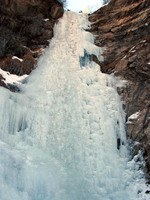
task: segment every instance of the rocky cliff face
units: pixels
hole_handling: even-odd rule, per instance
[[[42,49],[46,47],[49,43],[49,41],[53,35],[53,29],[54,25],[57,21],[57,19],[63,15],[63,5],[56,0],[1,0],[0,9],[0,67],[1,69],[20,76],[24,74],[29,74],[35,67],[36,63],[36,59],[41,53]],[[13,87],[13,85],[7,84],[4,83],[4,79],[2,75],[0,75],[0,85],[8,88],[13,91],[16,91],[16,88]]]
[[[119,76],[128,82],[125,87],[121,89],[118,88],[118,92],[122,95],[123,100],[125,103],[124,108],[127,115],[127,133],[129,138],[136,142],[134,145],[133,155],[137,154],[140,149],[143,154],[144,159],[146,162],[145,171],[146,169],[146,177],[150,182],[150,0],[112,0],[109,4],[103,7],[88,17],[92,24],[90,31],[95,35],[95,44],[101,47],[105,48],[104,55],[104,63],[99,63],[101,66],[101,70],[105,73],[113,73],[117,76]]]

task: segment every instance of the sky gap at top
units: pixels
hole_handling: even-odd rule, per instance
[[[85,11],[89,10],[87,11],[92,12],[96,10],[102,6],[103,4],[103,0],[68,0],[67,3],[67,9],[69,9],[69,10],[77,12],[81,11]]]

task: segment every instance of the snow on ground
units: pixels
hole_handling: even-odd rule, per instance
[[[140,113],[141,112],[137,112],[133,114],[128,118],[127,123],[128,124],[132,124],[132,121],[137,119],[139,117]]]
[[[21,84],[21,83],[28,75],[19,76],[12,74],[11,74],[8,72],[1,69],[0,70],[0,74],[3,76],[4,80],[3,79],[4,83],[9,84]]]
[[[127,119],[130,120],[134,120],[138,118],[140,114],[141,113],[137,112],[133,114]]]
[[[16,57],[18,56],[13,56],[12,59],[16,59],[22,62],[23,62],[23,59]]]

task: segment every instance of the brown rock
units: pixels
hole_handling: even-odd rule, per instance
[[[47,47],[51,38],[53,37],[53,29],[54,25],[58,19],[58,18],[62,16],[64,11],[62,3],[56,0],[1,0],[0,9],[0,47],[1,45],[0,52],[0,66],[3,70],[8,71],[13,74],[19,75],[28,74],[35,68],[37,59],[41,55],[42,49]],[[1,82],[1,86],[8,87],[11,91],[15,91],[15,87],[11,85],[5,85],[4,82]],[[24,60],[22,62],[17,59],[11,59],[14,55]],[[45,20],[46,17],[49,20]]]
[[[4,58],[0,65],[0,68],[11,73],[12,74],[14,74],[20,76],[26,74],[30,74],[33,69],[34,69],[35,63],[36,63],[34,58],[30,55],[25,55],[23,59],[23,61],[18,60],[17,58],[15,59],[9,58],[9,57],[5,59]]]
[[[0,73],[0,80],[6,80],[4,78]]]
[[[3,88],[8,88],[7,85],[3,82],[4,81],[0,79],[0,86],[5,87]]]
[[[147,177],[150,181],[150,152],[149,148],[150,138],[150,25],[150,1],[144,0],[112,0],[108,5],[101,8],[97,11],[91,15],[89,15],[89,19],[92,23],[90,32],[95,33],[95,44],[101,47],[105,47],[105,50],[103,54],[104,58],[104,62],[100,64],[102,72],[110,74],[110,73],[114,73],[116,76],[120,76],[122,79],[127,80],[128,84],[123,88],[118,90],[121,95],[123,100],[125,103],[125,111],[127,115],[127,118],[136,112],[140,113],[138,118],[131,121],[131,124],[127,124],[127,133],[128,137],[135,141],[139,143],[135,146],[133,150],[133,155],[138,154],[138,150],[142,150],[144,158],[146,162],[146,169]]]
[[[22,62],[17,59],[16,59],[7,58],[3,60],[3,64],[2,62],[0,68],[1,66],[1,70],[2,69],[11,73],[11,74],[15,74],[20,76],[23,75],[23,71],[24,65]]]
[[[52,18],[57,19],[61,17],[62,17],[62,16],[64,12],[63,8],[60,6],[53,6],[51,9],[51,10],[50,14]]]
[[[23,74],[30,74],[34,68],[35,64],[36,63],[34,58],[30,55],[25,55],[23,59],[24,68],[22,69],[24,69]]]

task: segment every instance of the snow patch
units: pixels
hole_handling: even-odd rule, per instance
[[[127,55],[126,55],[120,60],[123,60],[127,58]]]
[[[125,87],[128,83],[128,81],[124,80],[123,80],[119,77],[115,77],[116,79],[116,87],[122,88]]]
[[[140,41],[140,43],[145,43],[146,41],[147,40],[144,40]]]
[[[50,20],[47,18],[42,20],[45,21],[45,22]]]
[[[127,119],[131,120],[134,120],[138,118],[140,114],[140,112],[137,112],[133,114]]]
[[[139,117],[140,113],[141,112],[137,112],[133,114],[128,118],[127,124],[131,124],[132,122],[131,121],[135,120]]]
[[[135,52],[136,50],[135,51],[135,46],[134,46],[128,51],[131,52]]]
[[[3,76],[4,80],[3,80],[5,84],[21,84],[22,80],[23,80],[29,75],[18,76],[13,74],[9,74],[11,73],[5,71],[1,69],[0,70],[0,74]]]
[[[23,62],[23,59],[16,57],[18,56],[13,56],[12,59],[16,59],[22,62]]]

